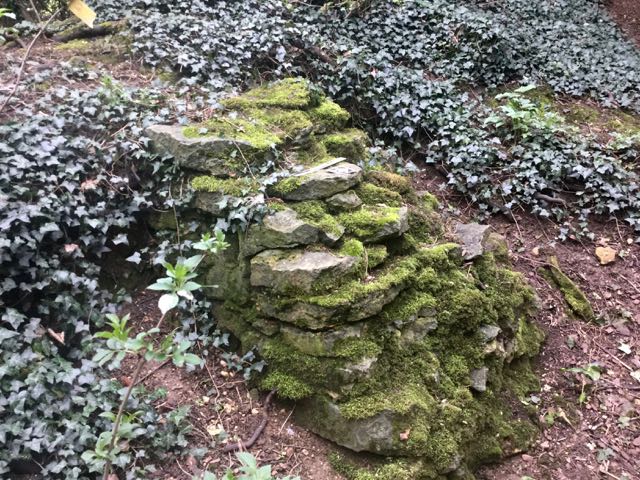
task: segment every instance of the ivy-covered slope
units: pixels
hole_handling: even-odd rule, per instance
[[[151,118],[160,119],[157,92],[129,92],[112,83],[91,92],[72,91],[62,87],[51,90],[27,108],[20,108],[0,128],[0,313],[0,478],[10,478],[10,473],[39,473],[44,478],[82,479],[95,478],[104,461],[86,454],[95,449],[99,434],[111,428],[111,420],[103,414],[117,411],[122,385],[91,360],[96,343],[91,334],[104,322],[103,315],[116,309],[117,296],[105,286],[120,288],[127,283],[120,268],[115,280],[105,281],[108,260],[123,262],[116,252],[136,239],[130,232],[144,211],[153,204],[153,191],[167,180],[165,164],[146,150],[141,127]],[[139,413],[126,436],[133,446],[145,445],[151,449],[121,451],[114,464],[121,469],[130,466],[136,456],[149,462],[157,454],[185,444],[181,432],[184,410],[161,415],[152,408],[153,398],[135,393],[127,407]],[[144,476],[144,466],[130,468],[128,479]]]
[[[359,114],[356,119],[372,133],[420,151],[427,162],[438,164],[448,177],[450,185],[476,202],[482,210],[504,212],[519,206],[566,223],[564,231],[586,231],[591,216],[618,214],[636,229],[640,228],[640,198],[635,164],[638,154],[638,130],[619,131],[621,142],[607,142],[570,128],[535,121],[550,107],[535,103],[527,118],[530,130],[526,136],[513,126],[512,118],[492,102],[492,89],[515,88],[518,83],[535,83],[550,86],[555,93],[593,98],[605,106],[623,107],[640,113],[640,53],[622,35],[595,0],[475,2],[447,0],[374,1],[357,13],[331,4],[312,6],[275,0],[230,2],[218,1],[178,2],[128,0],[135,39],[132,46],[148,63],[179,71],[189,81],[206,83],[216,89],[236,88],[254,82],[258,76],[280,76],[291,71],[317,80],[330,95]],[[99,7],[105,15],[122,16],[121,2],[106,2]],[[503,117],[501,127],[487,120],[497,115]]]
[[[224,257],[207,265],[206,284],[217,284],[210,292],[218,325],[236,334],[245,350],[257,349],[268,365],[259,386],[299,402],[296,409],[299,421],[321,435],[351,449],[407,459],[414,465],[397,480],[471,477],[471,470],[483,462],[492,461],[526,448],[537,432],[529,418],[513,415],[507,403],[538,387],[529,363],[538,351],[543,335],[528,319],[533,310],[533,292],[519,275],[508,269],[505,243],[481,225],[458,225],[455,237],[446,234],[433,195],[414,191],[408,179],[381,168],[362,170],[368,162],[367,135],[346,127],[347,113],[309,87],[303,79],[286,79],[226,100],[218,115],[199,125],[151,126],[147,131],[159,153],[171,153],[190,178],[196,196],[189,217],[203,228],[229,220],[240,204],[264,204],[263,220],[249,222],[247,229],[227,238],[232,245]],[[263,168],[276,158],[290,173],[275,178]],[[265,149],[264,138],[270,138],[271,146]],[[240,175],[248,167],[251,177]]]

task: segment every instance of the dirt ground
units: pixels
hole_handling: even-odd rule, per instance
[[[607,0],[605,2],[607,9],[613,18],[619,25],[624,32],[640,46],[640,1],[636,0]]]
[[[548,335],[537,365],[542,387],[540,394],[528,400],[536,405],[540,428],[539,439],[530,451],[481,470],[477,477],[488,480],[520,480],[527,476],[537,480],[640,479],[640,375],[637,379],[631,376],[640,370],[640,249],[631,232],[619,222],[605,219],[594,227],[596,242],[572,240],[562,243],[554,240],[558,233],[556,224],[535,218],[523,212],[516,212],[512,222],[501,216],[490,219],[488,223],[508,240],[514,268],[523,273],[538,293],[540,308],[535,320]],[[223,453],[219,432],[227,431],[229,441],[249,438],[264,415],[264,393],[256,392],[217,355],[207,360],[205,369],[189,373],[171,366],[147,365],[145,386],[152,389],[165,387],[169,395],[158,408],[167,410],[186,403],[192,405],[190,419],[194,426],[189,445],[208,447],[208,452],[200,463],[191,458],[167,458],[155,478],[187,480],[204,468],[220,471],[236,466],[233,455]],[[267,411],[268,425],[251,450],[260,462],[272,464],[276,473],[300,475],[304,480],[338,480],[343,478],[334,472],[328,462],[329,453],[341,449],[294,424],[295,406],[275,400]],[[129,59],[111,60],[119,55],[118,47],[106,45],[104,53],[85,57],[83,61],[96,71],[96,78],[71,77],[67,84],[82,89],[94,87],[103,73],[132,85],[150,85],[156,76]],[[564,272],[577,282],[592,302],[599,318],[598,323],[586,323],[568,316],[564,299],[537,272],[546,263],[548,255],[556,255]],[[444,205],[450,222],[472,220],[477,212],[462,199],[442,187],[443,179],[437,172],[427,170],[416,178],[417,186],[435,193]],[[609,8],[624,30],[640,44],[640,0],[611,0]],[[54,48],[53,43],[45,42],[36,48],[26,68],[25,77],[48,68],[60,68],[60,61],[72,59],[72,53]],[[133,319],[142,327],[155,321],[155,296],[144,294],[138,296],[132,309]],[[6,66],[18,62],[23,50],[14,48],[0,64],[0,89],[7,91],[14,75]],[[603,373],[597,382],[588,381],[585,376],[564,369],[586,366],[597,362]],[[615,262],[601,266],[594,253],[596,246],[611,246],[617,253]],[[21,102],[29,103],[42,94],[42,87],[34,85],[19,97]],[[577,402],[584,385],[586,399],[582,405]],[[126,368],[121,377],[126,382]]]

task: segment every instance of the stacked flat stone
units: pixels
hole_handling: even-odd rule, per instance
[[[367,159],[367,136],[347,127],[347,112],[311,89],[305,81],[293,79],[264,86],[227,101],[221,114],[203,125],[151,127],[147,132],[160,152],[173,155],[184,169],[193,172],[194,210],[204,229],[225,217],[235,200],[248,197],[267,204],[267,214],[245,231],[227,238],[233,246],[207,266],[204,284],[218,286],[210,292],[219,326],[234,333],[244,350],[255,349],[268,361],[268,371],[259,381],[263,389],[276,389],[279,396],[297,400],[297,420],[321,435],[351,449],[409,458],[419,466],[415,478],[465,478],[476,464],[522,450],[536,433],[528,419],[514,417],[505,399],[537,387],[528,363],[538,350],[542,335],[527,319],[533,308],[533,295],[520,276],[506,268],[507,254],[503,240],[480,225],[459,225],[450,235],[437,212],[437,201],[427,192],[416,192],[406,178],[383,170],[362,171]],[[283,162],[292,173],[261,191],[258,172],[271,161]],[[246,167],[255,174],[247,177]]]

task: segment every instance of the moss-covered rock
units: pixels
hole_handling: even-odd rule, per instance
[[[303,79],[286,79],[266,84],[238,96],[226,99],[221,102],[223,109],[204,122],[185,126],[153,125],[146,130],[157,153],[172,155],[184,169],[205,172],[218,176],[239,176],[249,169],[256,170],[266,162],[279,158],[294,159],[298,164],[313,165],[335,157],[327,151],[326,145],[337,151],[358,150],[357,160],[362,160],[366,153],[366,135],[356,130],[343,130],[349,118],[349,113],[322,95]],[[321,142],[314,134],[331,132]]]
[[[213,157],[221,174],[196,176],[191,181],[204,223],[209,225],[228,213],[201,206],[206,198],[210,204],[265,194],[270,198],[263,207],[271,212],[251,223],[245,232],[228,237],[233,247],[207,265],[206,284],[219,286],[210,292],[219,326],[234,333],[245,350],[256,349],[269,365],[264,375],[257,380],[261,388],[277,390],[279,396],[298,401],[297,420],[317,433],[351,449],[384,454],[399,459],[377,470],[376,476],[356,469],[353,478],[426,479],[469,478],[475,466],[524,449],[537,431],[524,412],[513,413],[514,400],[538,386],[530,365],[542,341],[542,333],[530,321],[535,295],[519,274],[507,269],[508,250],[502,238],[481,225],[458,225],[458,243],[444,243],[445,230],[435,198],[427,192],[414,192],[409,178],[382,169],[364,173],[360,167],[333,157],[361,160],[366,157],[367,136],[357,130],[344,130],[349,115],[337,105],[314,92],[304,81],[292,80],[261,87],[223,103],[226,109],[210,123],[179,130],[188,143],[212,141],[218,153],[189,152],[185,168],[210,171]],[[286,163],[287,171],[263,178],[254,168],[251,175],[242,174],[243,168],[278,158]]]
[[[289,177],[275,184],[270,190],[272,194],[287,200],[300,201],[326,198],[355,186],[361,181],[363,173],[361,168],[356,165],[344,162],[333,164],[328,164],[323,169],[321,166],[313,167],[304,172],[293,177]]]
[[[356,129],[348,129],[340,132],[329,134],[322,138],[322,143],[329,154],[336,157],[342,157],[352,162],[358,162],[366,160],[368,154],[367,149],[369,145],[369,141],[367,136],[363,131]]]
[[[326,132],[331,132],[343,129],[346,125],[350,117],[347,111],[342,108],[331,100],[325,99],[316,107],[309,111],[309,115],[314,124],[317,131],[321,133]]]
[[[251,90],[242,95],[225,100],[221,103],[228,108],[235,109],[265,108],[276,107],[290,109],[297,109],[302,110],[319,106],[322,99],[322,95],[312,89],[306,80],[299,78],[291,78],[258,87]]]
[[[355,211],[340,214],[338,218],[339,222],[351,233],[362,240],[370,243],[379,241],[394,237],[398,237],[407,231],[409,227],[408,220],[408,207],[393,207],[383,204],[375,204],[377,205],[365,206]]]

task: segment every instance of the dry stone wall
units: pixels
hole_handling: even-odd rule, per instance
[[[228,215],[230,208],[242,201],[263,207],[264,216],[230,237],[232,247],[207,267],[204,284],[218,286],[210,292],[219,326],[233,332],[245,350],[255,348],[268,363],[268,371],[259,381],[262,389],[276,389],[280,397],[297,400],[297,420],[315,432],[353,450],[411,459],[414,466],[407,478],[468,478],[476,465],[525,448],[537,431],[525,415],[513,412],[509,401],[538,387],[528,361],[536,355],[543,336],[527,319],[533,310],[534,295],[519,275],[508,269],[506,247],[502,239],[481,225],[460,225],[448,235],[432,195],[414,190],[409,179],[381,169],[367,169],[367,135],[347,127],[348,114],[302,80],[291,79],[258,88],[224,103],[225,110],[203,125],[151,127],[148,132],[157,150],[174,156],[182,168],[192,173],[191,185],[195,193],[192,216],[206,229]],[[288,168],[289,176],[272,175],[271,165]]]

